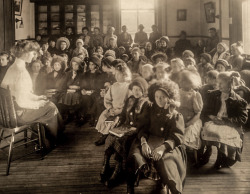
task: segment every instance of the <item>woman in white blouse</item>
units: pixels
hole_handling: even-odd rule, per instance
[[[31,62],[36,52],[36,48],[34,42],[28,41],[20,41],[14,46],[12,51],[16,58],[12,66],[8,69],[2,82],[1,87],[5,88],[9,87],[17,105],[16,109],[18,110],[17,114],[18,124],[26,124],[34,122],[39,122],[45,124],[47,127],[47,131],[51,143],[55,143],[59,134],[64,130],[63,122],[56,106],[51,102],[47,100],[45,96],[38,96],[33,93],[33,86],[31,78],[26,68],[26,64]]]

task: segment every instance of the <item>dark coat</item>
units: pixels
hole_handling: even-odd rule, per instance
[[[46,89],[58,89],[56,90],[61,91],[66,90],[67,86],[66,88],[66,79],[65,79],[66,77],[64,72],[60,71],[56,77],[54,77],[54,72],[49,73],[46,77]]]
[[[232,90],[229,96],[229,97],[226,101],[226,105],[228,117],[224,119],[227,124],[234,127],[240,127],[246,123],[248,117],[246,108],[248,103],[233,91]],[[201,116],[201,117],[204,123],[210,120],[208,116],[211,115],[217,116],[218,113],[221,107],[221,93],[218,89],[214,91],[208,92],[207,102],[204,107]]]
[[[179,113],[174,111],[173,115],[169,115],[169,109],[159,108],[155,103],[151,106],[150,111],[150,115],[148,119],[143,120],[144,124],[139,124],[140,126],[144,126],[140,131],[138,135],[139,140],[142,136],[147,139],[151,136],[155,136],[160,138],[158,139],[164,138],[164,140],[168,145],[171,150],[180,145],[183,144],[183,139],[184,131],[185,129],[183,116]]]
[[[80,84],[81,89],[90,90],[94,90],[96,91],[102,89],[101,83],[100,82],[100,78],[101,74],[99,70],[95,70],[97,71],[94,73],[89,72],[91,71],[86,71],[88,72],[84,73],[83,78]]]
[[[80,85],[80,84],[83,78],[83,73],[79,72],[77,74],[75,78],[73,79],[72,80],[73,72],[74,71],[71,71],[67,72],[65,77],[66,81],[67,88],[71,85],[81,86]]]
[[[128,98],[126,102],[122,112],[120,116],[119,125],[124,124],[132,127],[141,128],[143,127],[143,119],[144,121],[146,117],[147,119],[149,115],[149,107],[150,107],[148,99],[144,97],[137,99],[133,96],[132,96]]]

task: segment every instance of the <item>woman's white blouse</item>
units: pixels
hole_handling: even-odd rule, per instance
[[[8,85],[10,89],[12,94],[15,98],[15,100],[19,107],[29,109],[38,109],[39,107],[38,96],[33,94],[33,86],[31,78],[29,72],[27,71],[25,61],[21,59],[17,58],[16,58],[15,62],[10,67],[6,73],[6,74],[2,82],[1,87],[6,88],[7,88]]]

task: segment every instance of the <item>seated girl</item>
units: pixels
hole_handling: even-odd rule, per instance
[[[226,43],[222,42],[221,42],[217,44],[217,50],[212,59],[212,64],[215,65],[218,59],[223,59],[227,61],[229,60],[230,56],[229,49]]]
[[[101,72],[100,73],[99,68],[101,65],[101,61],[98,57],[94,56],[93,56],[89,59],[89,63],[87,72],[85,73],[84,74],[80,84],[81,94],[81,101],[79,111],[79,120],[77,124],[80,125],[84,124],[88,119],[88,116],[91,116],[91,112],[90,114],[89,112],[94,103],[96,98],[99,94],[101,88],[101,84],[100,80]]]
[[[141,69],[144,64],[146,64],[146,61],[143,61],[142,57],[141,59],[141,51],[138,47],[134,47],[136,48],[133,48],[131,52],[132,56],[132,59],[127,63],[133,75],[133,77],[135,77],[141,75]]]
[[[227,71],[230,69],[231,69],[231,67],[227,61],[223,59],[219,59],[219,61],[218,59],[215,65],[215,71],[216,69],[219,73]]]
[[[46,86],[44,82],[45,82],[46,78],[45,79],[46,75],[45,73],[41,71],[42,63],[40,60],[37,60],[32,62],[30,67],[29,70],[30,76],[33,84],[33,88],[34,94],[39,95],[44,95],[45,90],[45,86]]]
[[[153,81],[154,75],[154,69],[153,71],[154,67],[150,64],[146,64],[142,66],[142,77],[149,83],[147,84],[151,84],[152,79]]]
[[[43,65],[42,66],[40,71],[46,75],[52,72],[53,70],[52,66],[51,68],[52,57],[50,55],[46,55],[42,57],[42,61],[41,59]]]
[[[181,71],[185,68],[184,61],[183,63],[182,59],[178,58],[175,58],[171,60],[171,70],[169,78],[173,81],[179,85],[180,79],[180,75]]]
[[[82,39],[77,39],[76,43],[76,47],[73,51],[72,53],[72,57],[76,57],[80,54],[83,55],[83,60],[87,57],[89,57],[88,52],[84,47],[83,48],[84,43]]]
[[[70,62],[70,64],[71,70],[66,73],[65,78],[66,79],[65,82],[67,89],[62,96],[59,101],[60,104],[62,104],[62,108],[64,108],[64,112],[70,108],[71,108],[71,112],[75,112],[75,109],[79,107],[81,97],[80,88],[80,84],[83,77],[83,72],[82,61],[80,58],[74,57],[73,57]],[[68,120],[70,117],[71,113],[68,113],[67,116]]]
[[[242,43],[240,42],[238,42],[231,45],[231,53],[232,55],[229,60],[229,64],[232,66],[232,70],[235,71],[236,71],[240,72],[242,69],[243,64],[244,60],[244,57],[241,55],[244,54],[243,47]]]
[[[28,124],[34,122],[39,122],[46,125],[46,131],[49,135],[45,137],[51,137],[49,141],[52,147],[56,141],[61,132],[64,130],[62,119],[59,112],[55,105],[51,102],[47,100],[45,96],[38,96],[33,93],[33,86],[31,78],[26,68],[26,63],[31,63],[32,59],[36,52],[36,46],[33,42],[24,40],[26,41],[18,41],[16,45],[13,47],[12,51],[16,58],[14,63],[7,71],[2,83],[1,87],[5,88],[9,87],[15,99],[18,111],[17,116],[17,120],[20,125]]]
[[[168,74],[170,66],[169,65],[169,64],[162,62],[158,62],[160,63],[156,64],[154,68],[155,76],[156,79],[154,79],[150,82],[153,83],[156,81],[164,81],[169,80],[169,74]]]
[[[118,131],[122,132],[127,131],[122,137],[119,137],[110,133],[107,138],[105,144],[105,148],[104,163],[100,174],[102,182],[106,181],[106,185],[110,187],[114,186],[118,181],[121,174],[122,168],[122,163],[126,158],[131,144],[133,140],[136,136],[138,124],[142,122],[141,120],[147,118],[148,114],[149,104],[148,99],[145,97],[147,93],[148,85],[146,81],[142,78],[138,77],[130,84],[129,88],[132,92],[132,95],[127,99],[121,115],[115,119],[115,122],[113,123],[114,131]],[[109,161],[112,154],[114,154],[116,163],[115,164],[115,169],[112,174],[112,175],[109,179],[108,175],[110,170]]]
[[[175,110],[175,105],[179,103],[179,90],[178,85],[169,80],[167,81],[157,82],[149,87],[149,100],[153,103],[149,110],[149,116],[138,123],[138,129],[139,133],[137,138],[134,141],[131,147],[127,161],[127,170],[128,174],[127,185],[127,193],[134,193],[134,183],[142,171],[146,177],[156,180],[160,180],[161,186],[161,193],[167,193],[166,186],[173,193],[182,193],[186,174],[186,155],[184,143],[184,133],[185,129],[183,116]]]
[[[244,100],[232,90],[232,83],[233,77],[231,72],[223,72],[218,75],[218,84],[219,90],[214,91],[210,92],[208,97],[208,101],[205,106],[202,113],[203,116],[204,126],[201,137],[204,142],[207,146],[216,146],[218,151],[217,155],[217,159],[214,166],[217,170],[224,167],[229,167],[236,163],[236,161],[241,161],[241,156],[243,144],[243,136],[242,125],[246,124],[247,118],[247,102]],[[208,159],[204,157],[204,160],[208,160],[211,154],[205,154]]]
[[[97,123],[96,128],[101,135],[102,133],[101,137],[94,143],[98,146],[104,144],[107,137],[108,136],[111,125],[105,122],[109,117],[112,117],[120,115],[124,106],[125,102],[130,95],[130,92],[128,88],[130,83],[131,79],[132,76],[130,71],[126,64],[122,61],[121,61],[115,67],[116,71],[115,76],[117,82],[116,82],[111,86],[106,94],[105,93],[104,100],[104,105],[106,109],[101,114]]]
[[[191,163],[190,164],[194,163],[197,164],[198,162],[197,149],[198,151],[201,147],[201,142],[200,135],[202,127],[202,122],[200,119],[200,115],[203,107],[203,103],[202,98],[199,92],[198,92],[194,90],[201,86],[201,79],[198,72],[196,71],[187,70],[183,70],[180,75],[180,98],[181,106],[180,104],[179,112],[183,115],[185,124],[184,143],[186,145],[189,152],[187,153],[194,154],[194,157],[195,161],[193,163],[192,158],[193,158],[190,154],[189,158]]]
[[[116,80],[115,81],[114,69],[115,69],[113,65],[115,64],[115,60],[113,57],[109,56],[108,56],[101,61],[101,68],[103,72],[100,74],[99,78],[100,86],[100,90],[99,92],[97,91],[100,95],[96,95],[95,101],[92,106],[90,111],[92,116],[92,117],[89,123],[91,127],[92,126],[95,126],[100,115],[105,109],[104,102],[104,97],[110,87]]]
[[[51,65],[53,69],[53,71],[46,76],[46,88],[45,86],[46,92],[45,90],[46,95],[50,100],[56,104],[57,104],[63,93],[66,89],[66,82],[65,75],[66,75],[64,71],[65,67],[65,62],[63,58],[59,56],[55,56],[57,57],[53,57],[52,63]]]

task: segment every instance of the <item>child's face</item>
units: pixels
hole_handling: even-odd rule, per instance
[[[149,51],[153,50],[152,49],[152,45],[151,44],[147,44],[146,46],[146,50]]]
[[[40,63],[36,62],[32,64],[32,72],[35,73],[39,73],[39,72],[41,68]]]
[[[126,51],[123,49],[119,49],[119,53],[122,55],[123,53],[124,55]]]
[[[50,41],[49,46],[50,44],[50,47],[54,48],[56,43],[54,42],[56,41]]]
[[[121,57],[121,58],[124,62],[128,62],[129,58],[127,57]]]
[[[217,64],[216,70],[219,72],[225,72],[226,71],[225,67],[221,64]]]
[[[232,55],[239,55],[239,53],[237,49],[233,46],[231,46],[231,51]]]
[[[229,85],[225,80],[221,79],[217,79],[218,87],[220,91],[224,93],[228,93],[230,89]]]
[[[145,54],[145,48],[141,48],[140,51],[141,49],[141,55],[144,56]]]
[[[155,100],[156,104],[160,107],[164,107],[167,102],[168,104],[169,99],[168,98],[164,92],[160,90],[157,90],[155,93]]]
[[[206,64],[208,62],[202,57],[201,56],[200,61],[202,64]]]
[[[172,74],[173,73],[177,73],[181,71],[182,70],[181,66],[174,62],[175,63],[171,63]]]
[[[66,32],[68,35],[72,34],[72,29],[71,28],[67,28]]]
[[[80,48],[84,45],[80,42],[78,42],[77,45],[78,48]]]
[[[120,71],[116,70],[115,71],[115,77],[118,83],[119,82],[124,82],[125,80],[123,75]]]
[[[67,46],[66,42],[61,42],[60,46],[61,50],[64,50],[68,47]]]
[[[62,63],[56,62],[55,61],[53,68],[54,66],[54,69],[56,72],[60,71],[62,67],[61,64]]]
[[[133,86],[132,91],[133,94],[135,98],[139,98],[142,97],[143,93],[141,88],[137,86]]]
[[[42,49],[43,51],[47,51],[49,46],[48,43],[46,43],[42,45]]]
[[[101,49],[97,49],[97,53],[100,55],[103,55],[103,51]]]
[[[78,55],[78,59],[79,58],[83,61],[85,57],[83,56],[85,55]]]
[[[213,88],[217,88],[217,80],[212,78],[207,77],[206,81],[208,85],[211,85],[215,87]]]
[[[90,71],[92,71],[96,69],[96,65],[92,62],[89,62],[89,67]]]
[[[94,34],[97,35],[99,34],[99,30],[98,29],[94,29]]]
[[[143,69],[142,67],[142,71],[141,74],[142,72],[142,77],[147,80],[152,76],[152,70],[150,68],[144,67]]]
[[[50,60],[46,60],[44,63],[46,63],[44,65],[48,67],[51,65],[51,61]]]
[[[203,46],[203,44],[202,40],[198,40],[198,44],[199,46]]]
[[[0,55],[0,66],[7,66],[9,61],[7,56],[6,55],[2,55],[1,57]]]
[[[167,45],[166,41],[162,40],[161,39],[160,43],[162,47],[167,47]]]
[[[136,51],[134,51],[133,53],[132,51],[132,56],[135,61],[139,61],[140,53]]]
[[[66,64],[68,63],[68,56],[66,55],[64,56],[63,57],[63,58]]]
[[[38,35],[36,38],[36,41],[40,41],[41,40],[41,36]]]
[[[76,62],[72,62],[72,67],[73,71],[78,71],[79,69],[79,64]]]
[[[159,62],[163,62],[163,59],[161,58],[156,58],[155,63],[156,64],[161,63]]]
[[[221,53],[225,51],[224,47],[219,44],[217,46],[217,52],[220,53]]]
[[[88,30],[85,29],[82,31],[84,35],[87,35],[88,34]]]
[[[109,69],[106,65],[102,65],[102,68],[103,72],[108,72],[109,70]]]
[[[165,71],[163,67],[157,67],[156,70],[156,79],[158,80],[162,80],[167,78],[168,76],[167,77],[167,72]]]

